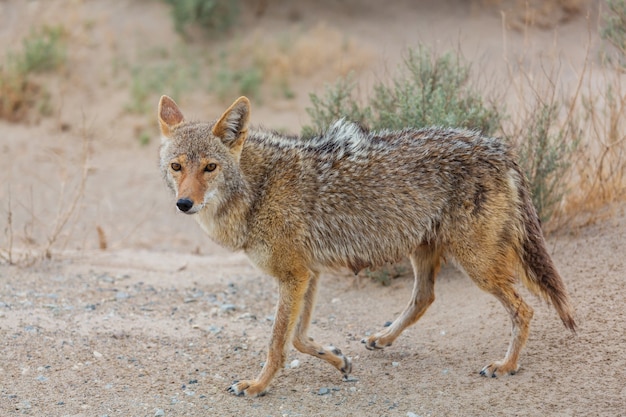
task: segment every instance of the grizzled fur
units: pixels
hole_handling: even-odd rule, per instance
[[[340,120],[319,136],[306,140],[263,130],[248,130],[250,102],[241,97],[214,123],[187,122],[174,102],[164,95],[158,108],[162,134],[161,169],[166,182],[175,193],[179,210],[193,215],[210,237],[230,250],[243,250],[258,267],[278,279],[280,295],[270,348],[265,366],[256,380],[240,381],[229,387],[236,394],[261,395],[284,361],[286,346],[292,340],[297,349],[328,361],[348,377],[352,361],[333,346],[323,348],[307,336],[320,271],[347,266],[354,273],[408,256],[414,266],[415,286],[407,308],[391,326],[363,341],[369,350],[389,346],[405,328],[417,321],[434,299],[434,281],[442,259],[453,260],[480,287],[496,296],[508,311],[513,323],[513,336],[506,358],[483,367],[482,375],[497,376],[518,371],[517,357],[527,338],[532,309],[522,300],[513,284],[518,276],[530,290],[552,302],[567,328],[576,328],[566,289],[548,253],[527,184],[506,143],[471,131],[439,128],[415,130],[369,132],[352,123]]]

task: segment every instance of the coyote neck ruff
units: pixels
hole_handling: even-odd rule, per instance
[[[495,295],[509,312],[513,325],[513,336],[506,357],[483,368],[483,375],[498,376],[517,372],[517,357],[527,338],[532,310],[521,298],[514,285],[517,277],[533,292],[552,303],[566,327],[575,330],[573,311],[564,285],[548,253],[526,180],[506,144],[471,131],[440,128],[371,132],[341,119],[319,136],[306,139],[248,127],[250,104],[245,97],[238,99],[216,122],[204,123],[186,121],[175,102],[164,95],[159,104],[159,121],[162,134],[161,169],[166,182],[175,193],[178,210],[193,215],[211,239],[233,250],[243,250],[255,264],[278,280],[280,295],[267,362],[257,379],[237,382],[229,388],[235,394],[260,395],[284,362],[286,346],[292,340],[297,349],[330,362],[346,376],[351,372],[351,361],[336,348],[320,346],[307,336],[320,270],[347,267],[355,273],[366,267],[375,267],[407,256],[412,262],[416,282],[409,305],[390,327],[363,340],[369,350],[389,346],[407,326],[415,323],[434,299],[434,281],[442,260],[454,260],[479,287]]]

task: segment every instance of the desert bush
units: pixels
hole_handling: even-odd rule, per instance
[[[350,78],[341,79],[333,86],[327,87],[323,98],[310,93],[311,107],[306,109],[312,120],[312,126],[303,127],[303,135],[307,136],[326,129],[331,122],[341,117],[363,124],[373,129],[389,129],[418,128],[434,126],[465,128],[479,131],[484,134],[491,134],[495,132],[502,117],[502,111],[492,103],[488,103],[480,92],[478,86],[470,80],[471,66],[458,55],[447,53],[440,55],[431,52],[428,48],[422,46],[409,52],[399,70],[399,75],[395,76],[390,83],[380,82],[374,86],[372,95],[362,103],[358,100],[355,82]]]
[[[227,102],[232,99],[233,94],[244,95],[254,99],[260,100],[260,92],[261,86],[264,80],[264,74],[263,67],[257,62],[253,60],[242,64],[238,67],[231,64],[225,51],[219,54],[219,60],[214,77],[209,88],[215,93],[221,101]]]
[[[26,118],[31,108],[40,103],[40,110],[45,110],[47,107],[45,102],[48,96],[45,90],[33,79],[32,74],[56,71],[66,63],[66,48],[64,40],[64,31],[61,26],[56,27],[45,27],[36,31],[32,31],[30,35],[24,39],[22,49],[18,52],[9,52],[0,68],[0,117],[12,121],[19,121]]]
[[[465,128],[479,131],[484,134],[492,134],[497,128],[503,112],[491,103],[488,103],[477,85],[470,80],[471,65],[463,60],[460,55],[449,53],[438,55],[423,46],[417,49],[409,51],[398,76],[394,77],[392,85],[380,83],[374,87],[374,96],[371,101],[372,111],[376,117],[372,125],[373,129],[399,129],[409,127],[439,126]]]
[[[532,102],[516,116],[516,122],[511,124],[509,128],[503,127],[502,134],[504,139],[517,145],[518,161],[528,180],[534,204],[541,220],[544,224],[548,223],[558,209],[567,193],[569,175],[572,167],[572,157],[577,148],[580,141],[580,130],[575,119],[570,118],[563,121],[562,111],[563,107],[561,102],[552,95],[546,102],[546,97],[535,96]]]
[[[607,0],[607,4],[609,13],[605,15],[602,27],[600,31],[601,37],[615,47],[616,47],[621,56],[621,60],[620,61],[622,65],[626,64],[624,57],[626,53],[626,0]]]
[[[231,27],[235,22],[238,15],[239,7],[239,2],[236,0],[165,0],[172,8],[171,12],[175,28],[181,35],[186,35],[186,28],[190,25],[196,25],[207,31],[216,32],[223,31]]]
[[[32,32],[31,35],[24,39],[23,44],[22,52],[13,58],[17,71],[23,73],[37,73],[54,71],[60,68],[66,62],[66,46],[64,40],[64,29],[59,26],[54,27],[45,27],[38,31]]]
[[[344,78],[340,78],[333,86],[326,86],[324,96],[321,97],[313,93],[309,94],[312,106],[305,109],[311,118],[312,125],[307,125],[302,128],[302,135],[305,137],[310,137],[325,130],[335,121],[342,118],[364,125],[371,123],[372,119],[371,107],[361,104],[356,96],[356,90],[357,84],[351,74]]]
[[[147,62],[147,60],[141,64],[130,68],[131,79],[130,90],[130,102],[126,105],[127,110],[139,114],[151,114],[154,103],[159,95],[166,91],[172,96],[176,97],[180,96],[183,92],[188,91],[199,76],[199,69],[195,64],[181,65],[177,62],[164,63],[162,62]]]

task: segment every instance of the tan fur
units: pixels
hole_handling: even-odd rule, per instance
[[[267,360],[258,378],[236,382],[228,390],[239,395],[262,395],[283,363],[290,341],[299,351],[324,359],[348,377],[352,361],[333,346],[323,347],[308,336],[307,329],[312,315],[320,272],[329,268],[348,267],[356,273],[365,267],[375,267],[408,255],[414,268],[415,282],[411,298],[403,313],[387,328],[363,340],[367,349],[380,349],[392,344],[404,329],[416,322],[434,300],[434,283],[442,260],[451,259],[480,287],[501,301],[512,321],[512,339],[505,357],[484,367],[481,374],[493,377],[517,372],[519,354],[526,341],[533,311],[521,298],[514,285],[518,277],[531,290],[553,304],[567,328],[575,329],[573,311],[564,285],[548,253],[527,184],[508,147],[500,141],[467,130],[436,129],[371,132],[341,120],[319,136],[307,140],[249,127],[250,102],[242,96],[214,123],[186,122],[173,100],[164,96],[159,103],[159,123],[162,131],[161,170],[166,182],[175,193],[179,210],[192,215],[212,239],[231,250],[243,250],[255,265],[278,280],[279,297]]]

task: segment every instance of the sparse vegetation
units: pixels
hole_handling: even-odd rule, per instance
[[[80,204],[84,198],[86,185],[90,168],[90,149],[91,135],[83,125],[81,138],[82,146],[79,164],[70,172],[64,172],[60,180],[58,190],[58,201],[54,217],[47,219],[38,218],[32,209],[32,219],[30,224],[24,224],[24,239],[36,247],[32,250],[23,250],[15,251],[14,244],[15,239],[13,217],[13,206],[10,189],[9,189],[6,214],[7,220],[5,231],[7,243],[6,247],[0,247],[0,263],[23,265],[30,265],[40,260],[53,258],[53,249],[61,245],[66,245],[70,239],[68,235],[68,229],[73,225],[80,210]],[[44,231],[43,236],[46,242],[39,245],[30,234],[35,226],[39,224]]]
[[[609,13],[604,16],[604,24],[600,31],[601,37],[607,41],[617,49],[621,56],[620,62],[622,66],[626,65],[626,61],[624,61],[624,55],[626,55],[626,0],[607,0],[607,4]]]
[[[524,171],[529,182],[534,204],[541,220],[544,224],[550,221],[566,194],[568,184],[569,174],[572,167],[572,157],[579,143],[579,132],[573,119],[562,125],[560,113],[562,109],[562,104],[553,97],[547,101],[542,101],[547,97],[536,97],[528,109],[520,110],[526,114],[517,115],[518,120],[510,129],[504,128],[502,133],[505,139],[518,145],[519,162]]]
[[[63,40],[65,30],[60,26],[54,27],[45,27],[38,31],[32,32],[30,36],[24,39],[22,52],[13,56],[9,55],[9,61],[13,61],[17,71],[24,74],[45,72],[57,70],[66,62],[66,47]]]
[[[497,128],[503,113],[494,104],[488,103],[480,93],[478,88],[470,79],[470,66],[458,56],[449,53],[438,56],[423,46],[414,50],[410,50],[397,76],[389,83],[380,82],[374,86],[373,95],[363,103],[359,102],[355,89],[356,85],[350,78],[340,79],[335,86],[326,89],[325,96],[321,98],[314,94],[310,95],[312,106],[306,110],[312,118],[313,126],[304,126],[303,135],[308,136],[314,132],[323,130],[333,121],[341,117],[364,124],[373,129],[385,129],[418,128],[430,126],[442,126],[475,129],[485,134],[492,134]]]
[[[147,114],[153,111],[154,103],[159,95],[166,91],[172,96],[177,97],[192,87],[194,81],[198,79],[198,68],[193,65],[181,65],[177,62],[164,63],[160,62],[147,63],[146,62],[131,68],[130,103],[126,106],[129,111],[140,114]]]
[[[20,51],[14,51],[7,54],[3,63],[0,67],[0,117],[12,121],[19,121],[25,119],[33,107],[38,108],[42,114],[50,114],[49,97],[46,92],[33,78],[33,74],[56,71],[66,63],[66,49],[64,41],[64,29],[60,26],[55,27],[45,27],[30,34],[24,41]]]
[[[369,123],[372,119],[372,112],[370,108],[361,104],[355,92],[357,85],[352,75],[339,79],[334,86],[326,86],[325,95],[320,97],[313,93],[309,95],[312,106],[306,109],[311,118],[312,126],[307,125],[302,128],[302,135],[305,137],[310,137],[326,129],[335,121],[342,118],[364,125]]]
[[[235,0],[165,0],[172,8],[172,18],[174,22],[175,29],[180,33],[185,36],[187,35],[187,28],[191,25],[195,25],[210,32],[215,33],[229,29],[236,21],[239,11],[239,1]]]
[[[220,100],[225,101],[231,100],[234,95],[245,95],[252,98],[260,99],[260,91],[263,80],[263,72],[261,67],[255,62],[235,68],[229,65],[226,53],[222,52],[217,69],[210,86],[210,90],[214,92]]]

